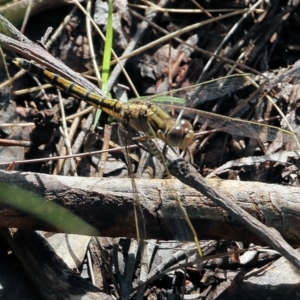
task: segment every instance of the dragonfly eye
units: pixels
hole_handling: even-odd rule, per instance
[[[186,149],[191,143],[194,137],[194,131],[193,131],[191,123],[186,120],[182,119],[178,124],[178,122],[172,127],[170,129],[167,133],[167,141],[169,145],[173,147],[177,147],[181,149]]]

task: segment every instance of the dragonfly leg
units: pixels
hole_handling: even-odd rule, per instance
[[[132,140],[139,142],[141,142],[146,141],[150,139],[155,138],[156,137],[142,136],[138,136],[136,137],[132,137]]]
[[[158,129],[156,133],[157,137],[158,138],[165,142],[165,144],[169,144],[166,142],[168,142],[165,134],[162,130]]]
[[[194,162],[193,155],[189,149],[190,148],[185,148],[187,149],[183,149],[185,150],[181,152],[180,157],[183,158],[184,158],[185,155],[188,154],[188,160],[193,166],[194,164]]]

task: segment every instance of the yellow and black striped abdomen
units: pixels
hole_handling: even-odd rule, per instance
[[[151,126],[155,134],[159,130],[163,132],[170,126],[169,123],[174,123],[167,112],[157,105],[142,100],[124,104],[124,103],[118,100],[114,99],[91,92],[75,83],[67,80],[60,76],[51,72],[24,59],[20,58],[16,58],[12,61],[19,67],[26,70],[32,75],[37,77],[42,81],[50,84],[75,97],[83,100],[93,106],[102,110],[112,116],[120,120],[128,119],[129,124],[138,131],[142,131],[141,124],[147,121]]]
[[[122,110],[124,110],[124,104],[120,101],[96,94],[91,92],[77,84],[73,82],[69,81],[58,75],[54,73],[36,65],[24,59],[18,58],[12,60],[16,65],[25,70],[42,81],[48,83],[77,98],[85,101],[91,105],[102,110],[116,118],[122,119]]]

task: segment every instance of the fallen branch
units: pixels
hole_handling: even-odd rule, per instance
[[[9,183],[15,190],[16,186],[37,194],[44,198],[44,209],[48,209],[49,201],[57,203],[71,211],[98,229],[102,236],[118,237],[116,236],[136,237],[136,232],[133,211],[132,187],[129,179],[106,179],[75,177],[68,177],[31,173],[24,173],[0,171],[0,183]],[[200,239],[230,239],[257,242],[262,242],[259,238],[241,224],[237,219],[233,219],[228,213],[200,193],[176,180],[148,180],[136,179],[140,200],[143,207],[147,233],[147,238],[164,239],[170,239],[179,238],[169,228],[174,228],[180,214],[175,200],[169,192],[170,184],[176,189],[198,234]],[[299,228],[300,224],[300,196],[300,188],[266,184],[255,182],[242,182],[226,180],[208,180],[210,184],[221,192],[223,196],[230,199],[265,225],[276,228],[288,242],[294,246],[300,246]],[[0,226],[51,231],[61,231],[28,214],[25,214],[5,205],[0,205]],[[83,233],[80,228],[72,228],[71,233]],[[26,196],[15,194],[22,201]],[[0,202],[4,196],[0,195]],[[59,217],[56,211],[54,216]]]
[[[213,186],[198,173],[193,166],[180,158],[170,162],[168,166],[171,174],[187,185],[196,189],[212,200],[215,204],[224,209],[230,216],[233,220],[237,220],[269,246],[276,250],[292,263],[300,269],[300,262],[299,255],[284,239],[280,233],[271,225],[267,226],[261,222],[260,222],[245,210],[238,206],[236,202],[226,195],[220,189]],[[262,217],[269,217],[268,212],[269,206],[262,203],[257,202],[256,198],[260,196],[253,191],[257,190],[256,182],[249,196],[252,202],[259,209],[265,210],[267,214]],[[285,194],[279,191],[277,197],[281,197]],[[270,206],[274,205],[275,213],[277,208],[278,207],[271,202]],[[276,212],[274,216],[276,220]],[[277,216],[281,216],[280,212]]]

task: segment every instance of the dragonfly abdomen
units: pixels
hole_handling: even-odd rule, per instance
[[[78,99],[82,99],[93,106],[97,108],[101,109],[107,113],[118,119],[122,119],[122,110],[124,110],[124,104],[118,100],[112,99],[108,97],[99,95],[89,91],[74,82],[69,81],[60,76],[30,62],[30,61],[20,58],[15,58],[13,61],[16,65],[25,70],[32,75],[38,78],[42,81],[50,84],[71,95]]]

